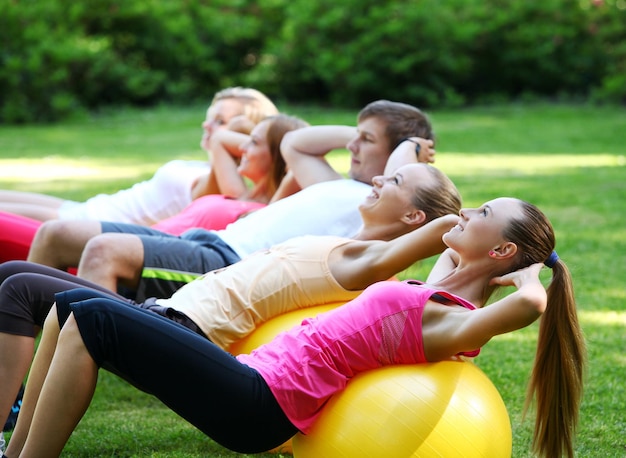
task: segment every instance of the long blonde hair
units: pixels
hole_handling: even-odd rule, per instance
[[[211,103],[213,104],[220,100],[229,99],[229,98],[238,100],[243,106],[244,111],[242,114],[246,116],[249,120],[256,124],[268,116],[277,115],[279,111],[273,102],[264,94],[258,90],[251,88],[235,86],[226,88],[221,90],[215,94]]]

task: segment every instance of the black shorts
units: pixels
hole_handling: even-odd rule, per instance
[[[180,236],[174,236],[146,227],[128,224],[106,222],[102,222],[102,233],[126,233],[133,234],[140,238],[144,249],[143,269],[137,291],[119,291],[125,296],[138,302],[144,302],[148,297],[168,298],[185,284],[207,272],[225,267],[239,261],[240,257],[215,232],[202,229],[192,229],[187,231]]]

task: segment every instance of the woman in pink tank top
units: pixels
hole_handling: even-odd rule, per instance
[[[19,422],[6,452],[11,456],[58,456],[93,396],[99,367],[110,370],[152,394],[219,443],[238,452],[262,452],[282,443],[298,431],[306,432],[332,394],[339,392],[354,374],[387,365],[444,360],[462,352],[472,354],[494,336],[527,326],[542,316],[535,367],[529,384],[537,399],[538,434],[534,446],[540,456],[571,455],[579,408],[585,352],[584,342],[577,318],[569,270],[556,254],[554,232],[545,215],[532,205],[513,198],[498,198],[476,209],[461,210],[459,223],[442,237],[448,249],[441,255],[425,285],[408,282],[383,282],[373,285],[350,303],[304,322],[247,355],[235,357],[180,326],[107,298],[73,302],[68,292],[57,296],[57,316],[49,315],[44,333],[55,339],[60,324],[62,328],[51,367],[36,358],[30,378],[47,375],[32,422],[29,412]],[[508,296],[483,307],[494,290],[501,285],[516,288]],[[546,291],[538,276],[544,264],[552,270],[552,280]]]

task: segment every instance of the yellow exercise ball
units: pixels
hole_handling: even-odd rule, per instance
[[[512,450],[512,435],[509,416],[499,393],[487,376],[474,363],[458,360],[452,360],[434,363],[388,366],[358,374],[348,384],[346,389],[331,398],[308,435],[298,434],[291,440],[295,458],[310,458],[331,457],[336,458],[395,457],[434,457],[495,458],[510,457]]]
[[[272,340],[278,334],[300,324],[304,319],[314,317],[319,314],[333,309],[345,303],[335,303],[326,304],[298,309],[282,314],[276,316],[258,326],[254,331],[247,336],[233,343],[229,348],[229,352],[234,355],[243,354],[248,354],[254,349]]]
[[[234,355],[241,354],[247,354],[256,348],[272,340],[278,334],[300,324],[305,319],[333,309],[345,303],[342,302],[335,302],[327,304],[298,309],[279,315],[261,324],[250,334],[244,338],[237,341],[232,344],[229,349],[230,353]],[[292,439],[273,449],[268,451],[270,453],[293,454]]]

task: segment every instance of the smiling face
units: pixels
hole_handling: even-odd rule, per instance
[[[386,134],[386,123],[375,117],[370,117],[360,121],[357,127],[358,135],[347,144],[347,148],[351,153],[351,165],[348,174],[352,179],[366,183],[371,183],[374,177],[383,173],[388,158],[391,152],[389,148],[389,141]]]
[[[244,113],[244,105],[238,100],[234,98],[227,98],[216,101],[207,109],[205,121],[202,123],[203,135],[200,143],[202,148],[207,149],[209,140],[213,132],[220,129],[225,129],[231,119]]]
[[[520,217],[522,210],[520,203],[517,199],[509,198],[499,198],[488,202],[477,208],[470,208],[462,209],[460,213],[460,221],[456,226],[443,236],[443,240],[446,245],[458,252],[465,259],[480,258],[488,256],[489,251],[497,249],[509,240],[504,239],[503,232],[513,218]]]
[[[400,221],[408,214],[413,214],[416,210],[413,201],[414,195],[419,192],[420,187],[433,186],[434,180],[424,164],[409,164],[401,167],[391,176],[375,176],[372,181],[373,185],[371,193],[359,207],[364,223],[392,223]]]
[[[241,145],[243,153],[238,169],[238,173],[256,182],[268,176],[272,168],[272,160],[267,139],[268,129],[271,121],[267,121],[263,121],[256,125],[252,131],[249,139]]]

